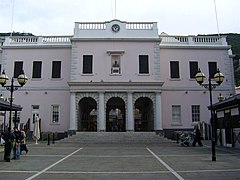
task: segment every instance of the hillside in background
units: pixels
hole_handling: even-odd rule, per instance
[[[232,51],[235,56],[233,59],[234,68],[235,84],[236,86],[240,86],[240,34],[234,33],[227,33],[225,34],[219,34],[222,36],[226,36],[226,38],[228,45],[232,45],[231,46]],[[202,35],[202,34],[199,36],[218,36],[218,34],[214,34]]]
[[[236,86],[240,86],[240,34],[235,34],[232,33],[228,34],[223,34],[221,35],[225,35],[227,36],[227,40],[228,44],[232,46],[231,48],[233,52],[234,56],[235,54],[234,61],[234,66],[235,78],[235,82]]]
[[[12,36],[35,36],[31,33],[22,33],[18,32],[14,32],[13,31]],[[9,32],[7,33],[0,33],[0,37],[9,36],[12,34]]]

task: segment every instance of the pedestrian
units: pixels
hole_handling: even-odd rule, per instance
[[[15,138],[15,136],[13,132],[9,127],[8,130],[5,131],[3,135],[3,138],[5,142],[4,151],[4,159],[6,162],[10,162],[11,151],[12,149]]]
[[[22,155],[22,151],[25,151],[27,155],[28,151],[28,149],[26,143],[26,134],[24,129],[22,127],[21,132],[22,140],[20,150]]]
[[[201,133],[198,127],[198,125],[196,125],[194,129],[194,134],[193,132],[194,136],[194,140],[192,144],[193,146],[197,146],[196,145],[197,142],[199,146],[203,146],[202,142],[201,141]]]
[[[11,159],[16,159],[20,160],[20,149],[22,138],[21,131],[19,131],[17,127],[14,127],[14,132],[13,132],[15,136],[15,138],[13,148],[13,158]]]

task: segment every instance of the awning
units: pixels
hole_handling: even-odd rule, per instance
[[[4,100],[0,100],[0,111],[10,111],[10,102]],[[20,105],[12,104],[12,111],[21,111],[22,109],[22,107]]]
[[[220,102],[218,102],[214,104],[213,105],[213,110],[221,109],[222,108],[226,108],[231,106],[235,106],[233,105],[237,106],[238,105],[239,107],[240,103],[240,94],[236,94],[236,95],[230,97]],[[211,108],[209,107],[208,107],[209,109]]]

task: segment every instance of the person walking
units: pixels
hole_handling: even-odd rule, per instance
[[[20,149],[22,138],[21,133],[16,126],[15,128],[14,126],[14,132],[13,132],[15,136],[15,141],[13,142],[15,142],[13,146],[13,158],[11,159],[16,159],[20,160]]]
[[[22,140],[20,150],[22,155],[22,151],[25,151],[27,155],[28,151],[28,149],[26,143],[26,134],[24,129],[22,127],[21,132]]]
[[[196,125],[194,129],[194,142],[193,140],[192,146],[196,146],[196,144],[197,142],[199,146],[203,146],[202,142],[201,141],[201,133],[198,127],[198,125]]]
[[[4,142],[5,140],[4,151],[4,159],[6,162],[10,162],[10,159],[11,153],[15,139],[15,136],[13,132],[9,127],[8,130],[4,132],[3,136]]]

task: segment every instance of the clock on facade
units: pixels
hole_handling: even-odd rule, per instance
[[[112,28],[111,28],[113,32],[118,32],[120,30],[120,26],[117,24],[112,25]]]

